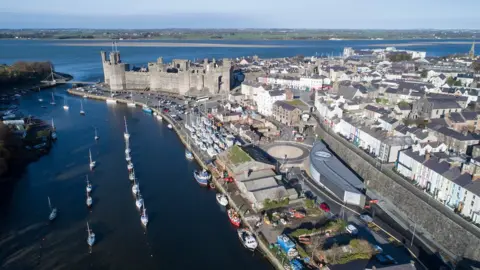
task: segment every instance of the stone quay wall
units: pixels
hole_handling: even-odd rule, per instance
[[[476,261],[480,261],[480,230],[472,224],[463,219],[429,196],[398,175],[389,168],[377,168],[380,163],[332,131],[328,131],[320,124],[317,129],[318,134],[338,156],[342,159],[356,172],[363,178],[368,190],[372,190],[383,198],[376,199],[392,202],[406,216],[413,221],[426,232],[431,235],[433,241],[438,245],[437,248],[454,255],[454,262],[460,261],[464,258]]]

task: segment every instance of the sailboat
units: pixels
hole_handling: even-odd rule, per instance
[[[128,161],[127,168],[129,172],[133,171],[134,167],[132,162],[130,161],[129,163]]]
[[[92,190],[92,185],[89,180],[88,177],[88,175],[86,175],[86,183],[87,181],[86,190],[87,194],[89,194]]]
[[[80,115],[85,115],[85,112],[83,108],[83,103],[81,100],[81,104]]]
[[[132,192],[135,196],[136,195],[140,192],[139,185],[134,178],[134,183],[132,187]]]
[[[141,221],[143,226],[147,227],[148,221],[148,216],[146,212],[145,204],[143,204],[143,211],[141,217]]]
[[[99,140],[99,137],[97,133],[97,129],[95,127],[95,134],[94,138],[95,140]]]
[[[64,102],[63,110],[64,109],[65,110],[69,110],[69,106],[67,105],[67,101],[65,97]]]
[[[96,164],[96,162],[92,160],[91,150],[89,148],[89,158],[90,162],[89,164],[90,170],[93,170],[95,168]]]
[[[93,200],[91,196],[87,193],[87,197],[86,202],[87,207],[91,208],[90,207],[92,206],[93,202]]]
[[[51,138],[54,140],[58,139],[57,138],[56,130],[55,127],[53,117],[52,120],[52,125]]]
[[[52,100],[50,104],[52,105],[56,105],[55,99],[52,91],[51,96],[52,94]]]
[[[129,135],[127,124],[126,118],[124,115],[124,119],[125,127],[124,136],[125,140],[129,140],[130,136],[130,133]]]
[[[50,210],[49,220],[52,221],[56,218],[57,214],[57,209],[54,207],[52,207],[51,202],[49,196],[48,198],[48,202]]]
[[[129,179],[130,181],[134,181],[136,177],[135,178],[135,173],[133,169],[132,169],[130,173],[129,174]]]
[[[91,248],[94,245],[95,241],[95,235],[92,230],[90,230],[89,224],[87,221],[87,229],[88,235],[87,239],[87,243]]]
[[[141,210],[143,205],[144,205],[144,201],[140,193],[138,193],[135,204],[136,204],[137,209]]]
[[[129,152],[124,153],[126,154],[126,158],[125,158],[128,163],[132,162],[131,161],[131,157],[129,153]]]
[[[189,140],[189,136],[187,136],[187,148],[185,150],[185,157],[189,160],[193,160],[193,158],[194,158],[192,153],[189,151],[190,147]]]
[[[129,146],[129,142],[127,139],[126,143],[126,147],[125,152],[126,156],[128,153],[128,156],[131,152],[131,150]]]

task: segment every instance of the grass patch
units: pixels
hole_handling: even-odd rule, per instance
[[[231,147],[231,148],[228,156],[231,162],[236,165],[242,163],[248,162],[252,160],[250,156],[237,145],[235,145]]]
[[[309,235],[322,231],[321,229],[298,229],[289,234],[291,235],[290,236],[298,238],[300,236],[305,235]]]
[[[267,198],[267,199],[264,200],[263,205],[263,210],[266,210],[278,208],[287,206],[289,203],[289,198],[286,198],[278,201],[276,200],[271,200]]]
[[[303,106],[307,105],[302,101],[298,99],[293,99],[295,100],[283,101],[286,103],[296,107]]]

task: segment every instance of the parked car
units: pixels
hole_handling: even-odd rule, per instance
[[[397,264],[397,263],[390,255],[386,254],[378,254],[375,256],[376,260],[380,262],[380,264],[385,265]]]
[[[374,245],[373,247],[375,254],[379,254],[383,253],[383,249],[379,246],[378,245]]]
[[[369,215],[367,214],[363,214],[359,216],[360,219],[367,223],[369,223],[373,222],[373,218]]]
[[[320,207],[323,211],[328,212],[330,212],[330,208],[327,203],[323,202],[320,204]]]
[[[352,224],[348,224],[346,228],[346,231],[352,235],[356,235],[358,233],[358,229],[353,225]]]

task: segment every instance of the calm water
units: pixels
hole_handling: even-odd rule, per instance
[[[2,269],[220,269],[272,269],[269,263],[260,255],[253,255],[242,247],[238,240],[235,229],[230,226],[225,211],[216,202],[213,192],[200,188],[193,179],[191,173],[198,165],[185,160],[183,147],[175,134],[150,116],[143,114],[140,109],[131,109],[121,105],[109,106],[102,102],[84,101],[85,117],[79,115],[80,99],[72,97],[67,98],[71,110],[66,112],[62,109],[65,87],[53,89],[58,106],[41,109],[37,100],[39,96],[34,94],[22,98],[21,106],[24,111],[46,120],[54,117],[59,139],[49,154],[29,166],[21,178],[16,183],[0,187],[0,260]],[[349,41],[283,42],[262,42],[262,44],[289,44],[291,48],[121,48],[122,58],[132,64],[141,65],[162,55],[167,61],[173,58],[238,57],[256,54],[262,57],[272,57],[334,53],[339,54],[345,46],[360,47],[383,41]],[[110,48],[90,47],[52,47],[50,41],[0,41],[0,63],[11,63],[18,60],[51,60],[58,71],[70,73],[78,80],[97,80],[102,78],[99,50]],[[124,144],[122,132],[124,115],[128,120],[131,137],[132,156],[150,218],[148,232],[144,233],[131,191],[124,156]],[[423,48],[410,46],[409,49],[427,50],[430,55],[443,55],[468,51],[469,45],[437,45]],[[93,195],[94,203],[92,211],[87,210],[85,204],[85,177],[88,173],[94,187]],[[86,243],[86,224],[88,220],[97,236],[97,243],[89,255]],[[59,210],[59,215],[52,225],[47,224],[48,213],[47,196],[51,197],[53,203]],[[98,166],[91,174],[88,169],[88,151],[90,147]],[[47,103],[50,98],[50,92],[41,92],[41,96]],[[94,142],[94,126],[98,129],[100,141]]]

